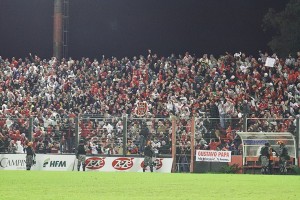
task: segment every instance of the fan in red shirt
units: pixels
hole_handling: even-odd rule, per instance
[[[215,139],[211,139],[210,143],[208,145],[210,150],[217,150],[218,146],[221,144],[221,140],[219,136],[219,141],[217,142],[216,143]]]

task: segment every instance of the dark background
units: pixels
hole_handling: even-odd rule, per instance
[[[271,36],[263,32],[261,26],[263,16],[271,6],[278,11],[283,9],[288,0],[147,0],[70,0],[69,56],[77,59],[83,56],[100,58],[103,53],[106,57],[115,56],[119,57],[147,54],[148,47],[161,56],[168,56],[172,53],[182,54],[186,51],[199,56],[205,53],[211,53],[217,56],[227,51],[233,53],[240,51],[256,56],[259,50],[268,51],[267,43],[271,40]],[[44,58],[52,57],[53,15],[53,0],[0,0],[0,55],[5,58],[18,57],[25,57],[30,52]]]

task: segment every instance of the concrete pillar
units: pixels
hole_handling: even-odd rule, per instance
[[[54,8],[53,27],[53,56],[57,58],[57,59],[61,59],[62,55],[62,44],[63,33],[62,35],[63,27],[63,13],[62,0],[54,0]]]

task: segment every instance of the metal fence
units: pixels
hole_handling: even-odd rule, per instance
[[[118,117],[87,116],[85,115],[73,118],[66,116],[62,117],[58,116],[34,116],[27,118],[0,118],[0,152],[5,153],[17,153],[21,151],[22,147],[26,140],[34,142],[34,147],[38,153],[74,153],[80,139],[83,139],[89,147],[89,154],[133,156],[135,155],[140,156],[143,154],[143,149],[147,142],[150,142],[154,149],[156,156],[173,157],[175,161],[173,170],[185,172],[190,170],[190,164],[193,159],[190,155],[194,155],[195,149],[203,149],[212,141],[216,142],[221,141],[218,149],[223,150],[230,149],[235,156],[241,153],[240,142],[240,137],[235,133],[239,131],[248,132],[290,132],[295,135],[299,146],[299,138],[297,134],[299,131],[299,122],[294,118],[279,119],[273,118],[191,118],[183,117],[161,118],[134,118],[126,116]]]

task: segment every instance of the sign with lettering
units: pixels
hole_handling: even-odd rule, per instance
[[[119,171],[130,172],[143,172],[143,165],[144,157],[104,157],[103,155],[99,157],[95,155],[93,156],[87,156],[85,164],[86,164],[86,171],[90,171],[115,172]],[[58,171],[72,171],[77,170],[77,166],[78,162],[75,155],[44,154],[36,154],[36,163],[32,166],[31,170]],[[0,154],[0,170],[26,170],[26,154]],[[163,173],[170,173],[172,168],[173,158],[153,158],[154,172]],[[145,170],[149,170],[149,166],[148,168]]]
[[[222,151],[204,150],[197,150],[196,153],[196,161],[211,162],[231,162],[231,151]]]

